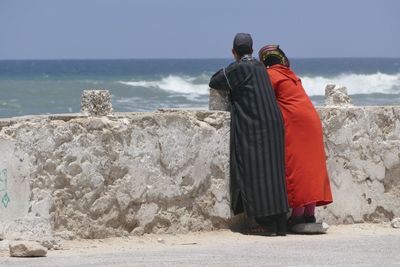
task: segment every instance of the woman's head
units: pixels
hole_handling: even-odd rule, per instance
[[[266,67],[269,67],[274,65],[279,64],[283,65],[287,67],[290,67],[290,63],[284,52],[279,48],[279,45],[266,45],[259,50],[259,57],[260,61],[262,61]]]

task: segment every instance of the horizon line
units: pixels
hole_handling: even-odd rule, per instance
[[[101,60],[235,60],[232,58],[217,57],[203,58],[174,58],[169,58],[16,58],[4,59],[0,59],[0,61],[26,61],[30,60],[41,61],[51,61],[72,60],[70,61],[77,60],[94,60],[92,61]],[[400,59],[400,57],[376,56],[360,57],[362,56],[344,57],[332,57],[329,56],[325,57],[291,57],[291,59]]]

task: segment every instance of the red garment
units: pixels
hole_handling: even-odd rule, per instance
[[[332,202],[332,197],[329,180],[327,172],[321,121],[317,112],[312,104],[303,87],[301,81],[291,69],[282,65],[278,64],[272,66],[267,69],[276,97],[284,118],[285,128],[285,147],[286,183],[289,203],[290,207],[297,207],[304,206],[310,203],[315,202],[317,206],[325,205]]]

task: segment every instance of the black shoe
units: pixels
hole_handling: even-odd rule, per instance
[[[261,225],[258,225],[247,228],[245,231],[241,232],[246,235],[251,235],[268,236],[273,236],[275,233],[274,228]]]
[[[273,235],[275,234],[276,230],[275,222],[273,218],[271,217],[258,217],[260,218],[256,218],[253,220],[249,220],[248,223],[249,223],[248,228],[242,233],[249,235],[274,236]]]
[[[303,223],[305,223],[305,219],[304,216],[291,216],[287,221],[287,228],[290,229],[295,225]]]
[[[287,229],[286,220],[286,213],[284,213],[280,214],[274,215],[274,217],[276,224],[276,235],[279,236],[286,236]]]
[[[316,223],[316,219],[314,215],[310,215],[312,216],[304,216],[304,219],[305,223]]]

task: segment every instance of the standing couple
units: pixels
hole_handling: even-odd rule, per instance
[[[265,45],[259,52],[260,62],[252,57],[252,37],[245,33],[238,33],[234,39],[232,52],[236,61],[227,67],[220,70],[212,76],[209,85],[213,89],[228,91],[231,105],[230,156],[230,181],[231,207],[235,215],[244,212],[248,218],[254,218],[258,225],[249,229],[250,234],[269,234],[274,223],[274,232],[278,235],[286,235],[286,230],[296,224],[307,222],[315,222],[314,207],[332,203],[332,196],[326,166],[321,123],[318,115],[302,86],[301,81],[291,69],[289,61],[278,45]],[[293,210],[287,221],[286,216],[290,206]]]

